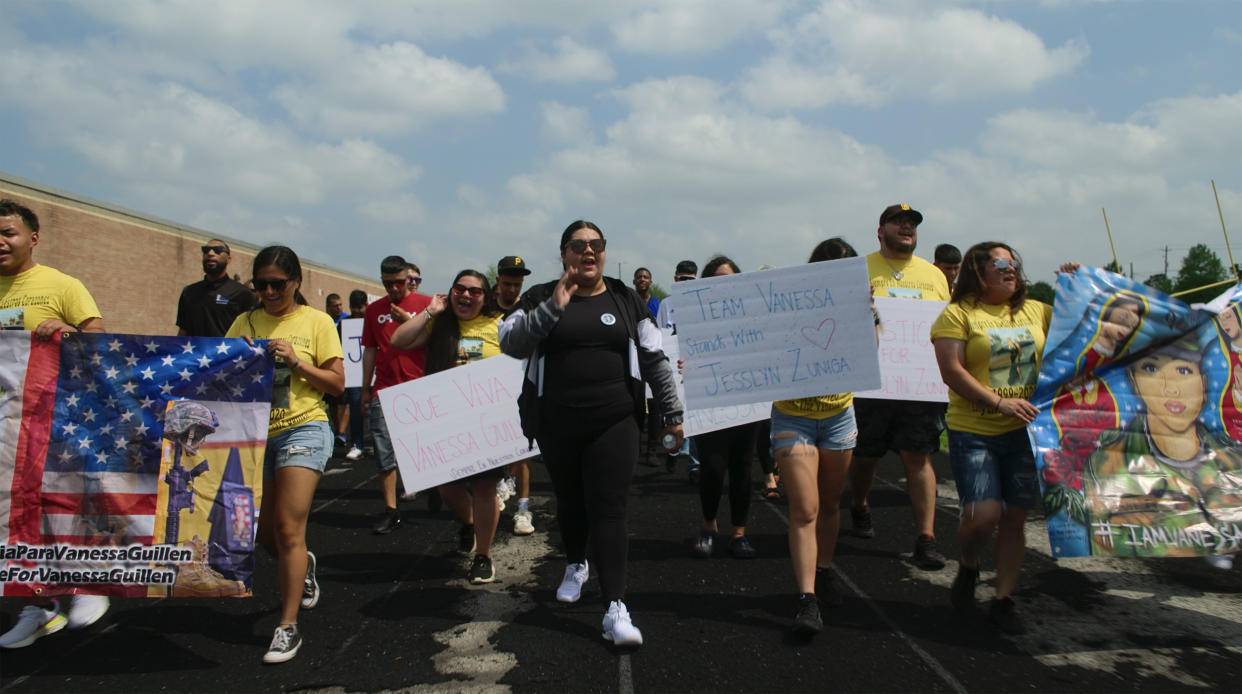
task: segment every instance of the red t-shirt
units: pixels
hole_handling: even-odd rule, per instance
[[[368,305],[365,310],[363,331],[361,341],[363,347],[373,347],[377,349],[374,372],[374,391],[424,376],[425,354],[424,349],[404,350],[393,348],[390,343],[391,336],[399,324],[391,318],[391,299],[386,296]],[[425,309],[431,301],[426,295],[411,293],[397,305],[414,316]]]

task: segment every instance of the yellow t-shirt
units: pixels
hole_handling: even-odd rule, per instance
[[[341,344],[332,320],[326,313],[301,305],[292,313],[282,316],[272,316],[261,308],[240,314],[229,328],[226,337],[250,336],[257,339],[285,339],[292,345],[299,359],[320,366],[332,358],[343,358]],[[329,421],[322,405],[323,393],[300,376],[294,373],[287,383],[280,384],[282,372],[289,373],[286,367],[278,365],[269,425],[269,437],[296,426],[315,421]],[[281,391],[287,387],[287,398]]]
[[[498,325],[502,317],[498,316],[490,317],[481,314],[474,319],[467,321],[458,321],[458,325],[460,336],[456,366],[464,365],[470,362],[499,355],[501,351],[498,338]],[[431,319],[427,324],[425,328],[429,334],[436,319]]]
[[[950,294],[947,281],[942,271],[923,259],[913,256],[908,260],[886,259],[879,250],[866,256],[869,280],[875,291],[875,296],[950,301]],[[894,272],[902,274],[901,280],[894,277]]]
[[[774,408],[781,413],[790,416],[796,416],[819,420],[827,419],[839,414],[852,404],[853,393],[842,393],[773,402]]]
[[[92,318],[101,318],[101,314],[94,300],[80,281],[48,266],[37,265],[14,276],[0,276],[0,325],[5,329],[33,330],[46,320],[55,319],[76,326]]]
[[[930,329],[931,339],[947,338],[965,341],[965,367],[977,381],[1001,397],[1029,399],[1035,389],[1043,349],[1052,314],[1052,307],[1029,298],[1011,319],[1009,305],[989,305],[970,300],[948,304]],[[950,389],[946,421],[950,429],[984,435],[998,435],[1026,426],[1022,421],[970,402]]]

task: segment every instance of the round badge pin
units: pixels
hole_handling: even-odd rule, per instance
[[[601,322],[605,325],[610,326],[616,323],[616,318],[613,314],[609,313],[605,313],[600,316]]]

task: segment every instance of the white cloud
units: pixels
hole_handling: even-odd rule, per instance
[[[302,124],[332,135],[359,133],[388,135],[408,132],[427,122],[450,117],[503,111],[506,97],[500,87],[484,68],[470,68],[452,60],[430,57],[413,44],[398,42],[371,47],[360,47],[332,68],[278,87],[272,95]]]
[[[567,106],[557,102],[544,102],[539,105],[542,121],[541,132],[546,139],[561,143],[574,143],[589,142],[592,138],[592,131],[590,115],[585,108]]]
[[[953,8],[929,10],[918,4],[898,13],[848,0],[828,0],[814,11],[800,17],[792,26],[772,31],[770,37],[778,53],[743,76],[743,92],[758,107],[772,109],[815,107],[835,103],[879,105],[900,97],[945,102],[998,93],[1027,92],[1040,83],[1073,70],[1090,55],[1086,41],[1073,40],[1050,50],[1038,35],[1011,20],[983,14],[977,10]],[[819,95],[806,95],[802,89],[823,90]]]
[[[554,41],[551,52],[540,51],[534,44],[528,43],[522,46],[518,58],[501,63],[497,70],[518,74],[536,81],[559,83],[572,83],[590,81],[611,81],[615,76],[615,69],[607,53],[598,48],[581,44],[566,35]]]
[[[680,0],[671,2],[650,3],[649,8],[637,10],[613,24],[612,30],[617,43],[622,48],[631,52],[663,54],[698,53],[716,50],[748,35],[758,36],[778,20],[788,3],[771,0]]]

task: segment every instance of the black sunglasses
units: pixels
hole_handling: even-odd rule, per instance
[[[416,285],[420,285],[422,281],[422,277],[412,276],[408,279],[410,284]]]
[[[399,279],[397,280],[381,280],[383,286],[388,287],[397,287],[404,286],[408,285],[409,281],[408,279]]]
[[[484,292],[483,288],[479,287],[469,287],[459,284],[455,284],[452,288],[452,292],[457,295],[468,294],[472,297],[477,298],[483,296]]]
[[[290,279],[274,279],[270,280],[255,278],[251,281],[255,291],[260,292],[264,291],[269,287],[278,292],[284,291]]]
[[[569,241],[567,245],[568,249],[576,254],[580,254],[584,253],[588,246],[596,253],[604,252],[606,245],[606,241],[602,238],[589,239],[591,240],[581,239],[574,239]]]
[[[228,253],[227,247],[222,245],[202,245],[201,250],[202,254],[205,255],[210,252],[213,252],[218,255]]]

